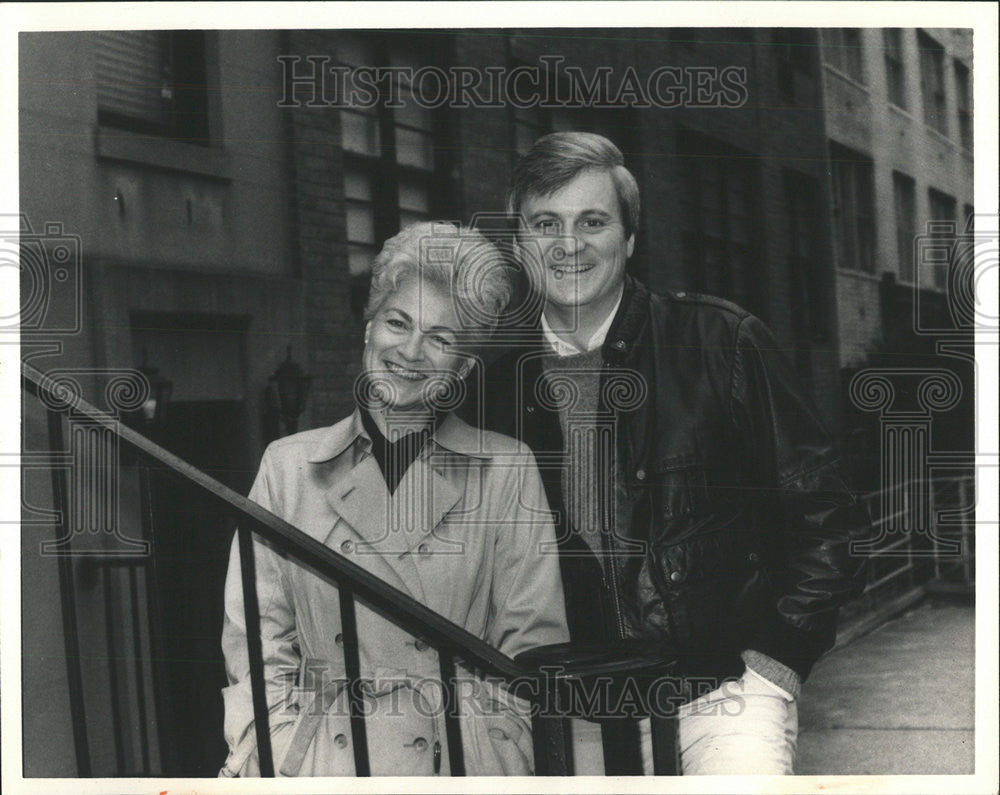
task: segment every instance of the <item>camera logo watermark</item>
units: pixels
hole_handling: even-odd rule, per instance
[[[27,216],[3,215],[0,219],[0,270],[5,283],[5,295],[17,295],[11,276],[17,273],[20,301],[16,313],[5,310],[0,316],[0,333],[19,334],[30,339],[78,334],[81,329],[82,301],[81,268],[81,242],[79,236],[66,233],[61,223],[46,223],[40,232],[34,230]]]
[[[941,337],[968,337],[970,332],[995,336],[1000,335],[1000,317],[990,313],[990,296],[995,297],[1000,266],[1000,233],[995,216],[969,216],[962,228],[954,221],[929,221],[923,234],[914,239],[914,258],[917,274],[913,287],[913,308],[914,330],[917,334]],[[936,299],[942,291],[945,295],[947,313],[936,311]]]

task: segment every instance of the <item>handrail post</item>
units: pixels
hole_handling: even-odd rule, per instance
[[[79,639],[79,630],[76,610],[74,576],[71,557],[65,553],[57,555],[57,565],[60,588],[61,613],[63,628],[72,728],[78,776],[87,777],[92,776],[92,768],[87,731]],[[53,465],[51,472],[53,500],[58,512],[57,530],[58,540],[48,546],[54,547],[70,537],[68,493],[66,472]],[[50,407],[46,409],[50,451],[63,451],[62,421],[60,414]]]
[[[263,667],[263,657],[259,606],[257,597],[254,552],[252,535],[250,530],[240,527],[237,531],[239,542],[244,612],[255,726],[260,773],[261,777],[274,777],[274,769],[270,737],[269,714]]]
[[[545,715],[543,707],[532,716],[532,734],[534,755],[535,775],[542,776],[573,776],[573,760],[567,723],[567,719],[561,716]]]
[[[354,597],[352,591],[342,586],[339,589],[339,598],[344,650],[345,665],[352,737],[352,743],[355,765],[355,775],[359,777],[367,777],[371,775],[365,721],[361,705],[361,688],[359,648]]]
[[[450,651],[439,651],[439,663],[443,687],[442,692],[444,697],[442,706],[444,713],[450,772],[451,776],[465,776],[464,757],[458,711],[456,669],[453,656]]]

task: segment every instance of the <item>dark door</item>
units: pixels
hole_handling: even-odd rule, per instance
[[[227,684],[220,644],[223,615],[223,592],[229,552],[235,523],[221,511],[218,503],[161,469],[151,475],[155,574],[157,670],[161,710],[160,727],[164,775],[182,777],[216,776],[226,757],[227,749],[223,736],[223,708],[220,690]],[[168,407],[168,416],[150,437],[174,453],[241,494],[248,492],[253,473],[247,460],[247,427],[243,403],[232,401],[175,402]]]

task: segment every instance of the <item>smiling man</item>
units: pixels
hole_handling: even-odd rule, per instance
[[[508,192],[508,211],[521,216],[520,251],[541,312],[532,332],[535,342],[503,355],[487,370],[479,420],[487,427],[522,438],[542,461],[561,462],[542,469],[548,498],[560,521],[559,550],[572,640],[609,645],[639,638],[676,651],[689,681],[711,682],[681,707],[677,737],[684,774],[791,774],[797,738],[797,704],[801,685],[817,658],[834,643],[838,607],[859,593],[861,561],[850,554],[850,542],[870,533],[870,523],[840,475],[838,459],[815,412],[770,333],[758,319],[728,301],[692,294],[656,295],[625,273],[639,224],[639,190],[618,149],[604,137],[570,131],[542,137],[515,166]],[[599,735],[581,721],[574,725],[577,773],[623,772],[618,760],[602,756]],[[642,723],[642,768],[653,770],[648,721]]]

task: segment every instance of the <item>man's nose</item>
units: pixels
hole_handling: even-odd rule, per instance
[[[562,236],[551,244],[548,253],[549,257],[555,264],[568,265],[572,264],[577,254],[583,247],[583,243],[576,236],[571,234]]]

